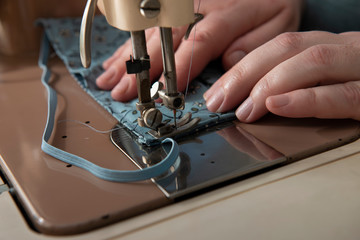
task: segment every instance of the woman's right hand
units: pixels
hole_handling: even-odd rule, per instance
[[[204,15],[204,19],[197,24],[196,35],[190,34],[190,38],[184,41],[184,37],[187,27],[173,28],[173,34],[178,84],[178,90],[183,91],[186,87],[188,76],[190,59],[193,53],[193,61],[190,76],[191,79],[197,76],[205,67],[209,62],[221,56],[225,69],[229,69],[248,53],[277,35],[283,32],[290,31],[296,31],[299,25],[302,7],[302,0],[223,0],[202,0],[199,12]],[[126,74],[125,62],[132,53],[131,42],[130,40],[123,45],[107,60],[103,64],[105,71],[97,80],[98,87],[105,90],[111,90],[112,97],[116,100],[125,102],[137,97],[137,90],[135,76]],[[148,52],[150,56],[151,65],[150,74],[151,80],[158,78],[162,72],[162,59],[160,45],[160,35],[157,28],[153,28],[146,31]],[[199,4],[198,0],[195,0],[195,12]]]

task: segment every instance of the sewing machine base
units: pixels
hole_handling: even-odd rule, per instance
[[[180,156],[181,160],[179,168],[174,168],[172,173],[166,177],[138,183],[114,183],[101,180],[81,169],[66,164],[43,153],[40,148],[46,116],[46,93],[40,82],[41,72],[37,66],[36,59],[24,62],[16,59],[12,62],[6,58],[9,67],[0,69],[0,95],[3,101],[0,101],[2,132],[0,136],[0,165],[12,188],[12,192],[18,199],[27,217],[36,230],[45,234],[58,235],[75,234],[88,231],[171,204],[178,197],[209,186],[271,166],[285,164],[344,144],[359,138],[359,122],[348,120],[286,119],[270,115],[253,124],[230,123],[178,140],[181,152]],[[127,132],[122,131],[114,134],[125,134],[125,141],[118,141],[126,155],[113,145],[108,134],[100,134],[81,124],[69,121],[65,121],[58,124],[50,142],[55,146],[86,158],[102,166],[116,169],[133,170],[139,168],[129,160],[129,155],[141,168],[161,159],[162,150],[158,148],[147,149],[126,138]],[[52,84],[57,91],[59,99],[57,114],[57,120],[71,119],[80,121],[97,129],[110,129],[116,124],[116,120],[81,89],[60,61],[53,60],[50,65],[54,74]]]

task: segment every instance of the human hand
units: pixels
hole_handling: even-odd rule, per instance
[[[196,36],[190,35],[189,39],[183,40],[187,27],[173,28],[173,35],[178,84],[179,91],[183,91],[186,87],[188,75],[189,62],[193,51],[193,61],[190,76],[192,78],[198,75],[210,61],[221,56],[225,69],[229,69],[248,53],[262,44],[283,32],[297,30],[299,24],[303,0],[276,0],[272,1],[260,0],[225,0],[221,1],[215,0],[202,0],[199,12],[204,15],[204,19],[197,24]],[[128,101],[137,96],[135,75],[129,75],[126,73],[125,62],[129,57],[132,52],[130,39],[122,46],[107,60],[103,64],[105,71],[97,80],[97,85],[104,90],[112,90],[111,95],[115,100],[122,101]],[[162,69],[162,60],[160,46],[160,38],[158,28],[153,28],[146,31],[148,54],[149,52],[151,62],[150,77],[152,81],[161,75]],[[199,3],[195,0],[195,11]],[[193,49],[193,39],[195,44]]]
[[[302,33],[286,33],[279,36],[258,48],[252,52],[220,78],[204,95],[208,109],[215,112],[224,112],[235,108],[241,103],[236,111],[236,115],[239,120],[245,122],[252,122],[260,118],[269,111],[280,116],[293,117],[340,118],[349,118],[360,120],[360,69],[360,32],[352,32],[340,34],[334,34],[326,32],[306,32]]]

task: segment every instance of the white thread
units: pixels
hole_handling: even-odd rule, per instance
[[[72,122],[85,126],[98,133],[102,133],[103,134],[108,133],[121,129],[125,128],[120,126],[119,126],[115,128],[108,130],[99,130],[95,128],[90,125],[77,120],[67,119],[63,120],[59,120],[58,123],[67,122]]]
[[[196,32],[197,24],[195,24],[194,29],[193,40],[192,51],[190,59],[189,69],[187,83],[186,87],[185,94],[184,98],[186,98],[188,91],[189,84],[190,80],[191,71],[193,60],[194,49],[195,43]],[[197,9],[197,13],[199,13],[200,8],[201,0],[199,0],[198,8]]]

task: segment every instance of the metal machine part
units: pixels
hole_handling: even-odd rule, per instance
[[[289,161],[284,155],[268,145],[254,138],[250,138],[249,134],[239,128],[236,123],[231,122],[212,128],[210,128],[187,137],[177,139],[180,149],[180,161],[177,166],[170,169],[167,173],[152,180],[164,193],[168,198],[176,198],[207,187],[269,167]],[[128,132],[121,129],[111,132],[110,136],[113,143],[122,151],[140,168],[144,168],[157,163],[163,159],[166,154],[161,147],[147,147],[136,143]],[[223,137],[227,135],[231,135],[231,139]]]
[[[165,136],[174,135],[179,132],[176,122],[176,109],[184,109],[185,100],[183,94],[178,91],[174,51],[172,33],[172,27],[160,27],[161,46],[163,63],[163,73],[165,80],[165,89],[159,89],[157,93],[152,93],[150,97],[151,88],[150,87],[149,68],[138,68],[138,72],[132,71],[132,69],[130,64],[127,64],[128,73],[135,73],[136,75],[139,100],[137,107],[141,115],[138,119],[138,124],[141,126],[150,128],[153,136],[159,138]],[[142,67],[144,61],[150,61],[146,48],[146,41],[144,31],[138,31],[134,32],[131,32],[131,36],[133,47],[134,61],[139,62]],[[145,0],[141,1],[139,10],[143,16],[150,19],[155,17],[161,12],[161,3],[157,0]],[[162,122],[162,114],[159,110],[155,108],[153,100],[156,97],[161,98],[164,106],[174,111],[174,124]],[[192,121],[182,121],[181,129],[180,132],[190,129],[199,122],[198,120]]]
[[[162,98],[164,105],[170,109],[176,110],[177,109],[184,109],[184,99],[183,94],[178,92],[177,87],[177,80],[175,62],[173,43],[172,32],[172,28],[165,28],[161,27],[160,30],[161,41],[161,45],[163,60],[163,67],[164,71],[163,72],[165,80],[165,90],[163,94],[160,94],[160,98]]]
[[[145,30],[140,31],[132,31],[131,36],[133,52],[133,58],[126,62],[127,70],[128,74],[136,74],[136,80],[138,96],[137,110],[139,111],[141,115],[138,119],[138,124],[143,127],[145,126],[150,128],[155,129],[161,124],[162,119],[161,112],[155,108],[155,104],[150,94],[150,84],[151,86],[149,70],[150,66],[150,60],[147,51],[146,45]]]
[[[159,1],[157,0],[142,0],[140,4],[140,12],[144,17],[149,18],[154,18],[158,16],[160,12],[160,8],[161,6]]]
[[[84,13],[81,24],[80,39],[80,55],[81,61],[84,67],[86,68],[90,67],[91,61],[91,36],[92,24],[94,17],[96,8],[97,0],[88,0],[88,1],[85,8]]]
[[[137,109],[140,113],[138,120],[139,126],[150,128],[153,136],[158,138],[166,136],[172,136],[192,128],[200,121],[198,119],[185,121],[180,119],[181,124],[176,124],[176,110],[180,109],[184,109],[185,103],[184,95],[177,88],[177,82],[172,31],[172,27],[186,24],[190,24],[187,34],[188,35],[194,25],[202,18],[200,14],[194,14],[193,7],[193,0],[185,0],[181,2],[158,0],[141,0],[139,5],[135,5],[134,1],[123,0],[117,1],[101,0],[99,6],[110,24],[122,30],[130,31],[132,44],[133,54],[126,63],[127,74],[136,74],[136,82],[139,102],[137,104]],[[149,71],[150,67],[150,58],[147,52],[145,29],[156,26],[160,28],[161,47],[163,64],[163,73],[165,80],[165,90],[160,87],[156,90],[151,89],[151,84]],[[81,57],[84,67],[89,67],[91,62],[90,49],[91,26],[97,0],[88,0],[82,22],[80,38],[80,45]],[[157,98],[161,98],[164,106],[174,111],[174,123],[162,122],[162,113],[156,107],[154,101]],[[119,6],[125,7],[133,14],[129,16]],[[189,11],[194,16],[189,18]],[[166,8],[166,12],[161,10]],[[134,23],[127,23],[132,21],[133,19]]]
[[[179,121],[167,124],[161,125],[158,127],[157,131],[153,130],[149,130],[149,134],[156,138],[160,138],[173,137],[179,134],[190,131],[192,129],[197,125],[200,120],[200,118],[192,118],[192,114],[189,112],[182,117]]]

